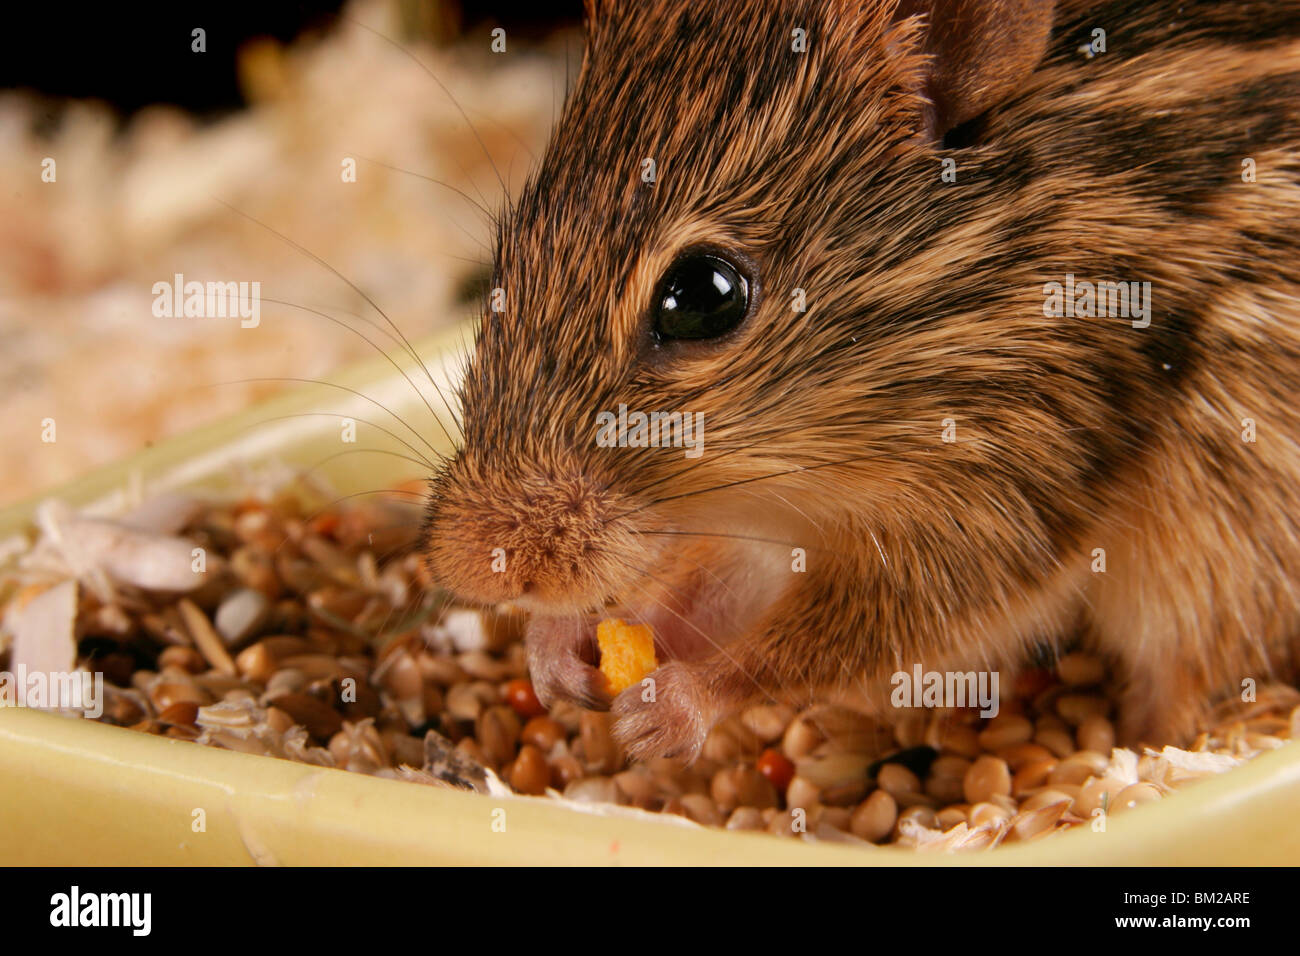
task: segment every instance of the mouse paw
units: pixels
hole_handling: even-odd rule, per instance
[[[614,718],[613,734],[629,757],[636,760],[646,760],[657,757],[674,757],[692,761],[698,756],[710,728],[704,704],[707,698],[696,674],[687,664],[671,662],[656,670],[639,683],[628,688],[616,697],[611,707]]]
[[[547,709],[556,701],[563,700],[588,710],[604,711],[609,709],[610,701],[606,680],[599,670],[581,657],[580,652],[586,634],[579,623],[560,620],[537,619],[530,623],[525,639],[529,674],[539,701]]]

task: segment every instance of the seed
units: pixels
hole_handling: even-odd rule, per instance
[[[790,708],[780,705],[760,705],[748,708],[742,715],[742,724],[763,744],[769,744],[781,738],[794,715]]]
[[[582,711],[580,722],[580,739],[588,768],[593,773],[610,773],[617,769],[621,761],[621,755],[610,731],[610,716],[606,713]]]
[[[898,808],[894,798],[885,790],[876,790],[854,811],[850,821],[850,832],[861,839],[875,843],[881,842],[891,832],[897,819]]]
[[[1071,784],[1080,785],[1090,776],[1099,776],[1103,774],[1109,762],[1105,756],[1091,751],[1079,751],[1064,760],[1050,772],[1047,779],[1049,784]]]
[[[655,775],[646,766],[637,766],[612,776],[625,800],[620,801],[647,808],[660,797],[660,787]]]
[[[956,803],[945,807],[937,811],[937,818],[941,829],[946,831],[959,824],[967,821],[969,806],[963,803]]]
[[[507,682],[503,689],[503,697],[521,717],[537,718],[545,714],[546,710],[541,704],[537,697],[531,681],[521,678],[516,678]]]
[[[1062,803],[1067,810],[1073,802],[1073,797],[1061,789],[1054,788],[1042,789],[1027,798],[1021,805],[1021,811],[1031,811]]]
[[[1028,792],[1044,785],[1050,772],[1057,766],[1056,758],[1049,758],[1023,765],[1014,775],[1012,781],[1012,796],[1021,797]]]
[[[923,806],[938,810],[941,801],[923,792],[901,792],[893,795],[900,809],[904,809],[915,806]]]
[[[105,690],[107,698],[106,709],[106,717],[119,726],[129,726],[140,721],[145,717],[146,711],[143,703],[134,692],[118,691],[115,687],[111,692],[107,684]]]
[[[526,744],[533,745],[544,754],[550,753],[557,742],[564,740],[566,735],[564,727],[548,716],[535,716],[526,723],[521,732],[521,740]]]
[[[967,819],[970,827],[977,827],[989,824],[998,824],[1010,819],[1013,814],[1003,807],[989,802],[980,802],[970,806]]]
[[[849,753],[831,749],[823,750],[819,748],[817,752],[796,762],[797,773],[801,776],[820,787],[833,786],[845,783],[865,780],[871,760],[867,755],[858,753]]]
[[[1033,725],[1027,718],[1016,714],[1003,714],[990,720],[979,734],[979,742],[987,751],[995,751],[1029,741],[1033,735]]]
[[[790,781],[786,794],[786,803],[790,808],[799,807],[807,810],[820,805],[820,789],[816,784],[796,774]]]
[[[379,679],[381,684],[400,700],[409,700],[421,697],[424,683],[422,674],[413,656],[409,652],[402,650],[392,655],[378,668],[382,675]]]
[[[901,793],[914,793],[921,790],[921,783],[916,774],[900,764],[894,763],[886,763],[879,769],[876,779],[878,787],[896,797]]]
[[[906,808],[899,814],[898,823],[900,827],[906,821],[913,821],[928,829],[939,829],[939,823],[936,811],[932,807],[918,805]]]
[[[389,752],[394,766],[407,766],[419,769],[423,764],[425,759],[423,741],[406,733],[394,733],[390,732],[382,736]]]
[[[1159,801],[1162,797],[1161,791],[1153,784],[1146,782],[1139,782],[1123,788],[1115,797],[1111,806],[1111,812],[1116,812],[1134,807],[1144,803]]]
[[[248,679],[264,684],[276,670],[278,666],[276,660],[263,641],[252,645],[239,653],[235,660],[238,672]]]
[[[1007,839],[1014,841],[1026,841],[1049,832],[1061,818],[1067,809],[1064,805],[1050,805],[1030,811],[1023,811],[1014,818]]]
[[[208,669],[208,664],[201,654],[192,647],[178,646],[165,647],[158,657],[158,664],[160,668],[176,667],[186,671],[191,674],[198,674]]]
[[[228,647],[238,646],[257,631],[269,616],[270,604],[265,594],[259,590],[245,587],[235,590],[223,599],[214,616],[215,628]]]
[[[782,739],[782,750],[787,757],[793,760],[797,760],[810,754],[824,739],[820,731],[806,717],[802,716],[792,721],[789,725]]]
[[[997,755],[1006,761],[1013,773],[1029,764],[1054,759],[1053,752],[1039,744],[1025,742],[997,750]]]
[[[1073,736],[1066,730],[1055,728],[1038,730],[1033,741],[1045,748],[1057,757],[1063,759],[1068,757],[1075,752],[1075,746]]]
[[[1057,663],[1057,673],[1063,683],[1073,686],[1087,686],[1099,683],[1105,678],[1105,666],[1099,658],[1077,652],[1064,655]]]
[[[710,787],[710,793],[715,803],[726,811],[738,806],[750,806],[761,809],[779,806],[779,795],[769,779],[753,766],[723,767],[713,775]]]
[[[826,806],[843,807],[854,807],[866,797],[870,789],[870,784],[863,779],[838,784],[822,788],[820,799],[822,804]]]
[[[1106,700],[1089,695],[1079,694],[1068,694],[1056,699],[1056,712],[1071,725],[1077,726],[1090,717],[1105,717],[1109,712],[1109,704]]]
[[[693,793],[687,793],[680,797],[681,806],[686,817],[701,825],[714,826],[721,825],[723,818],[717,807],[713,803],[707,795]]]
[[[941,804],[945,805],[961,802],[964,798],[964,774],[949,776],[931,774],[925,781],[925,794],[933,798]]]
[[[995,794],[1011,794],[1011,779],[1009,769],[1005,761],[990,755],[984,755],[975,760],[966,774],[963,783],[964,796],[967,802],[972,804],[987,801]]]
[[[583,778],[584,770],[580,762],[570,754],[566,753],[550,761],[552,786],[563,792],[572,783]]]
[[[1095,809],[1113,809],[1112,804],[1115,797],[1124,786],[1115,781],[1105,778],[1090,777],[1081,785],[1079,796],[1074,802],[1074,812],[1080,817],[1091,817]]]
[[[971,765],[972,761],[963,757],[951,755],[941,755],[935,759],[930,768],[930,776],[954,778],[961,780]]]
[[[198,713],[198,704],[192,701],[177,701],[164,708],[158,715],[158,719],[161,723],[194,726]]]
[[[728,818],[724,828],[731,830],[762,830],[764,825],[761,811],[755,807],[743,806],[735,809]]]
[[[235,664],[221,639],[204,613],[189,598],[182,598],[177,606],[187,629],[195,645],[212,667],[220,673],[234,676],[237,672]]]
[[[266,554],[248,547],[241,547],[231,554],[230,568],[241,583],[261,593],[271,601],[279,598],[283,590],[272,563]]]
[[[447,711],[453,718],[464,721],[475,721],[483,711],[484,703],[474,690],[473,685],[462,683],[451,687],[446,696],[446,705]]]
[[[1086,718],[1081,722],[1076,732],[1076,739],[1081,750],[1092,751],[1109,755],[1115,744],[1115,734],[1114,727],[1108,719],[1102,716],[1093,715]]]
[[[284,668],[276,671],[266,682],[265,697],[269,699],[284,693],[293,693],[303,690],[308,682],[307,676],[300,671],[290,668]]]
[[[277,734],[283,735],[295,726],[295,721],[286,712],[275,706],[269,706],[266,710],[267,725]],[[421,762],[423,752],[421,747]]]
[[[759,745],[758,738],[737,719],[731,718],[721,722],[713,728],[706,740],[701,754],[707,759],[725,763],[745,758],[757,752]]]
[[[537,747],[526,743],[520,750],[512,766],[509,777],[510,784],[518,792],[526,794],[537,795],[543,794],[550,779],[550,769],[542,752]]]
[[[201,706],[210,702],[208,696],[202,689],[191,683],[160,681],[154,686],[150,696],[156,708],[160,711],[164,710],[176,703],[191,703]]]
[[[514,758],[520,731],[520,722],[516,713],[510,708],[503,705],[487,708],[480,716],[477,722],[476,735],[487,762],[495,768],[500,768]]]
[[[780,752],[771,748],[766,748],[760,756],[756,764],[756,769],[771,782],[778,793],[785,793],[795,774],[795,765]]]
[[[612,779],[605,777],[588,777],[571,782],[564,790],[564,796],[568,799],[583,803],[618,803],[617,789]]]
[[[308,681],[331,680],[337,677],[346,676],[338,658],[329,654],[316,653],[290,656],[279,661],[279,667],[296,669],[304,674]]]
[[[767,824],[766,829],[771,835],[786,837],[795,837],[809,829],[809,814],[802,808],[793,808],[793,809],[776,813]]]
[[[321,743],[327,743],[342,727],[342,717],[331,707],[309,694],[298,692],[282,694],[272,700],[273,704],[291,716],[296,722],[304,727],[312,738]]]
[[[827,806],[823,805],[818,820],[818,826],[829,826],[844,832],[848,832],[853,811],[849,807],[837,806]]]

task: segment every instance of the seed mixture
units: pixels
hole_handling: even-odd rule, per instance
[[[162,495],[117,521],[85,516],[53,501],[39,509],[33,536],[0,544],[0,609],[0,668],[81,668],[105,674],[104,723],[217,747],[434,785],[500,791],[679,815],[699,824],[800,838],[964,851],[1042,837],[1147,803],[1300,737],[1300,690],[1279,684],[1261,687],[1254,702],[1226,704],[1189,750],[1170,747],[1142,754],[1116,747],[1105,661],[1077,652],[1023,672],[995,718],[985,721],[973,710],[905,710],[888,722],[840,705],[821,704],[799,712],[777,703],[752,707],[714,728],[697,763],[685,768],[664,759],[628,766],[611,735],[609,716],[559,704],[545,711],[528,681],[520,615],[456,607],[430,581],[415,549],[421,486],[333,502],[305,485],[228,503]],[[609,676],[621,682],[654,665],[638,630],[607,621],[605,640],[628,655]]]

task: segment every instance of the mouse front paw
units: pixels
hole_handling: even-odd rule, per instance
[[[635,760],[647,760],[657,757],[672,757],[692,761],[698,756],[710,728],[711,721],[704,705],[707,698],[699,678],[689,665],[678,662],[670,662],[657,669],[640,682],[626,689],[615,698],[610,709],[614,717],[613,734],[629,757]]]
[[[610,699],[605,678],[598,669],[580,656],[587,635],[580,622],[557,619],[536,619],[529,624],[525,639],[529,672],[538,701],[547,709],[556,701],[563,700],[588,710],[604,711],[609,709]]]

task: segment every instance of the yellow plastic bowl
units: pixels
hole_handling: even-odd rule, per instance
[[[796,841],[648,820],[575,812],[542,798],[480,796],[224,751],[20,708],[0,708],[0,863],[113,865],[222,864],[348,864],[1013,865],[1040,864],[1111,865],[1272,865],[1300,863],[1300,746],[1296,742],[1170,797],[1111,818],[1104,833],[1082,826],[1056,837],[987,852],[952,855]],[[340,417],[391,424],[376,406],[340,389],[309,387],[276,398],[229,420],[177,438],[50,493],[75,505],[109,513],[123,504],[130,488],[224,490],[238,484],[234,464],[277,460],[318,470],[343,494],[377,488],[411,474],[411,467],[386,454],[341,455]],[[437,446],[442,433],[423,402],[388,362],[378,357],[334,376],[335,383],[366,393],[410,422]],[[463,340],[459,331],[419,344],[441,386]],[[35,500],[0,513],[0,540],[30,525]],[[377,429],[359,423],[358,446],[410,452]],[[412,371],[435,409],[443,407],[421,370]]]

